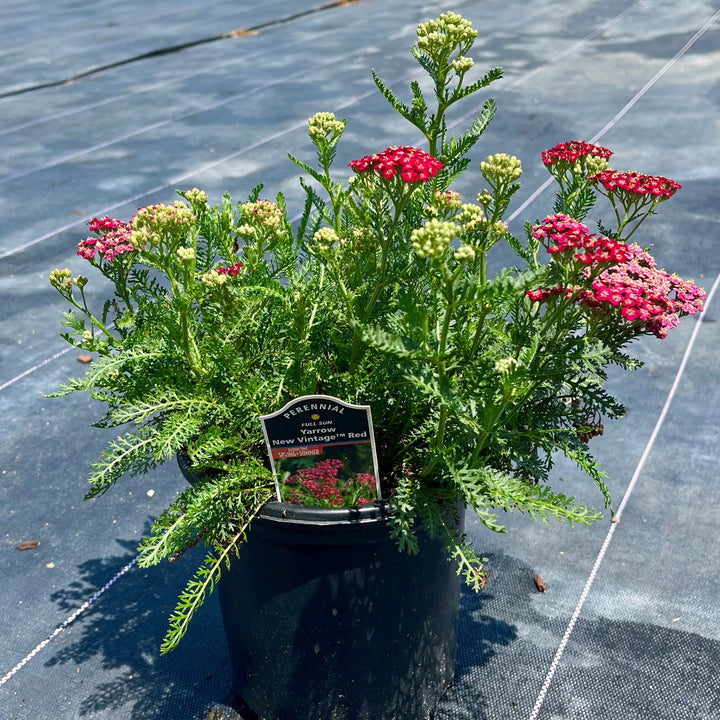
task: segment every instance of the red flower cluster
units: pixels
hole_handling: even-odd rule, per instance
[[[437,175],[443,164],[431,155],[417,148],[409,146],[402,146],[398,147],[390,147],[380,153],[366,156],[358,160],[351,161],[349,165],[354,171],[361,173],[371,169],[385,179],[394,179],[399,171],[402,180],[407,183],[418,182],[426,182]]]
[[[305,499],[309,495],[311,499],[318,500],[332,507],[342,507],[346,504],[343,495],[343,486],[350,484],[341,480],[338,475],[344,464],[341,460],[331,458],[316,462],[313,467],[300,469],[293,475],[286,480],[285,484],[289,486],[300,486],[290,492],[285,501],[295,504],[309,504]],[[369,473],[357,473],[351,483],[355,485],[359,484],[364,491],[362,496],[357,499],[357,504],[364,505],[371,501],[370,497],[376,497],[375,477]]]
[[[130,243],[131,230],[130,225],[111,218],[106,217],[101,219],[93,218],[88,224],[92,232],[98,233],[100,237],[90,237],[77,244],[77,255],[90,261],[94,261],[96,250],[103,259],[109,262],[122,253],[135,252],[136,248]]]
[[[681,185],[665,177],[645,175],[637,172],[619,172],[608,169],[600,172],[589,179],[593,182],[602,184],[607,192],[611,193],[618,190],[635,195],[651,195],[664,198],[672,197]]]
[[[220,275],[237,276],[240,272],[242,267],[243,267],[242,263],[236,263],[228,267],[219,267],[215,269],[215,272]]]
[[[546,245],[547,252],[552,254],[563,253],[568,250],[579,249],[583,251],[574,254],[575,259],[586,265],[608,262],[627,262],[633,257],[633,253],[627,244],[608,237],[595,235],[585,225],[566,215],[560,213],[546,217],[542,224],[533,226],[533,236],[538,239],[553,240],[556,245]]]
[[[588,156],[597,157],[604,159],[608,159],[614,152],[604,147],[580,141],[562,142],[550,149],[541,153],[543,163],[547,166],[552,165],[560,161],[564,161],[574,164],[579,158]]]
[[[546,249],[551,254],[561,253],[568,249],[582,248],[585,252],[574,254],[575,258],[587,266],[582,276],[590,280],[589,288],[580,286],[530,290],[525,293],[533,301],[542,302],[554,296],[583,303],[594,308],[611,306],[619,309],[621,317],[630,322],[641,321],[645,330],[663,339],[669,330],[677,325],[681,316],[701,312],[706,294],[697,286],[657,268],[654,259],[636,244],[629,245],[612,239],[591,234],[586,226],[565,215],[559,214],[547,218],[533,229],[533,235],[540,239],[550,239],[556,243]],[[600,274],[593,273],[593,269],[601,270]],[[602,263],[610,265],[602,270]]]

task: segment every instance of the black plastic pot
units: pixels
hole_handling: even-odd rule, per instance
[[[454,676],[459,580],[454,563],[448,561],[443,543],[420,532],[420,555],[411,556],[398,550],[396,541],[390,538],[386,504],[377,503],[354,509],[331,510],[273,502],[266,504],[251,524],[247,542],[222,576],[218,590],[239,701],[248,717],[266,720],[396,720],[430,718]],[[464,522],[461,508],[457,520]]]

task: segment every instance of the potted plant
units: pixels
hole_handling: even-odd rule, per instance
[[[665,336],[681,317],[702,310],[703,290],[662,270],[633,237],[643,222],[680,187],[667,178],[609,169],[610,149],[580,141],[564,142],[543,153],[542,160],[559,185],[552,212],[516,237],[502,218],[519,186],[520,160],[494,153],[481,162],[477,202],[464,202],[450,184],[470,166],[469,154],[496,111],[491,99],[461,136],[450,137],[446,111],[502,76],[500,67],[470,82],[475,29],[459,15],[446,13],[419,26],[412,53],[429,77],[434,98],[412,81],[407,105],[375,74],[375,83],[388,102],[424,136],[428,148],[395,146],[350,162],[351,178],[337,180],[331,170],[346,123],[328,112],[317,113],[307,125],[317,164],[290,157],[303,171],[306,200],[299,222],[291,223],[282,194],[269,201],[259,185],[237,206],[226,194],[216,207],[197,188],[180,194],[178,202],[144,207],[130,220],[94,219],[77,252],[111,283],[112,295],[96,310],[86,295],[87,278],[62,268],[51,272],[50,282],[72,306],[63,318],[65,340],[98,356],[83,378],[70,380],[57,395],[82,391],[108,406],[100,427],[128,426],[92,466],[90,498],[104,494],[123,474],[140,474],[176,455],[191,485],[158,517],[139,550],[141,567],[176,559],[197,543],[208,547],[207,557],[180,597],[161,651],[174,649],[206,595],[218,584],[241,694],[262,717],[428,717],[452,674],[458,574],[477,591],[487,580],[481,559],[465,539],[462,516],[468,506],[490,530],[502,531],[497,512],[518,510],[538,519],[588,524],[602,514],[550,487],[553,458],[564,453],[599,487],[610,507],[604,475],[587,448],[606,418],[621,417],[624,407],[604,389],[608,366],[639,367],[626,348],[641,335]],[[305,397],[334,399],[371,410],[381,500],[363,493],[372,485],[362,473],[341,478],[342,461],[311,461],[285,476],[295,488],[279,502],[275,468],[261,421]],[[498,242],[513,248],[516,266],[488,273],[488,254]],[[601,195],[613,219],[593,233],[583,221]],[[381,656],[397,661],[393,669],[369,667]],[[367,699],[379,690],[369,684],[383,685],[381,708]]]

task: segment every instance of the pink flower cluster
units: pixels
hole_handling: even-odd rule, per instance
[[[650,195],[663,198],[672,197],[681,185],[665,177],[647,175],[636,172],[619,172],[608,169],[591,176],[590,181],[603,185],[606,191],[611,193],[617,190],[634,195]]]
[[[344,463],[338,459],[331,458],[316,462],[313,467],[300,469],[293,475],[287,479],[285,484],[289,486],[301,486],[292,491],[286,499],[289,503],[298,504],[303,503],[303,497],[309,494],[311,498],[325,502],[332,507],[341,507],[345,505],[345,500],[342,492],[344,483],[338,476],[340,470],[344,467]],[[371,473],[357,473],[352,482],[360,485],[365,491],[364,495],[376,495],[375,478]],[[369,497],[358,497],[357,504],[364,505],[371,501]]]
[[[654,263],[648,264],[638,258],[626,263],[621,263],[606,270],[592,282],[592,290],[583,292],[581,299],[590,306],[598,306],[604,302],[619,308],[623,318],[630,322],[637,321],[643,322],[646,330],[661,338],[666,337],[668,330],[678,325],[681,316],[694,314],[702,310],[705,297],[704,292],[694,284],[656,268]]]
[[[93,218],[88,224],[91,231],[97,233],[100,237],[90,237],[77,244],[77,255],[94,262],[96,250],[103,259],[110,262],[119,255],[130,252],[134,252],[136,249],[130,240],[132,230],[130,225],[108,217],[103,218]]]
[[[441,162],[431,155],[417,148],[409,146],[402,146],[398,147],[390,147],[380,153],[366,156],[358,160],[350,161],[349,166],[359,174],[371,170],[379,175],[384,179],[393,179],[399,173],[402,180],[407,183],[420,182],[428,182],[431,177],[435,177],[443,166]]]
[[[542,302],[553,296],[584,303],[591,308],[610,307],[619,309],[620,315],[629,322],[640,321],[646,330],[661,338],[666,337],[668,330],[677,325],[681,316],[701,312],[705,296],[703,290],[695,285],[657,268],[654,259],[636,244],[629,245],[612,239],[591,234],[586,226],[565,215],[559,214],[547,218],[533,229],[533,235],[539,239],[551,239],[556,245],[546,246],[550,254],[561,253],[568,249],[582,248],[586,251],[573,256],[587,266],[581,275],[590,285],[530,290],[525,294],[533,301]]]
[[[543,163],[547,166],[555,164],[559,161],[564,161],[574,164],[579,158],[588,156],[597,157],[607,160],[614,152],[604,147],[580,141],[562,142],[550,149],[541,153]]]
[[[236,263],[228,267],[219,267],[215,269],[215,273],[222,275],[227,275],[235,277],[239,274],[243,266],[242,263]]]
[[[547,253],[556,254],[576,249],[583,250],[574,254],[574,258],[583,264],[588,265],[606,262],[620,263],[629,261],[633,256],[633,252],[627,244],[605,236],[599,236],[590,232],[587,226],[564,214],[560,213],[546,217],[542,224],[533,226],[533,235],[536,239],[555,241],[554,245],[546,245]]]

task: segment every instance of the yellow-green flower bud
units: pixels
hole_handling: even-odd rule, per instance
[[[435,219],[432,219],[427,221],[423,227],[415,229],[411,234],[411,242],[416,253],[421,257],[432,259],[440,258],[445,253],[451,242],[456,235],[458,229],[456,223],[440,221]]]
[[[470,58],[465,56],[461,56],[452,61],[452,66],[455,72],[459,75],[463,75],[473,67],[474,61]]]
[[[255,231],[251,225],[245,223],[236,227],[235,230],[237,234],[243,237],[250,236],[254,236]]]
[[[452,50],[459,45],[467,48],[472,44],[478,33],[472,27],[472,23],[458,14],[451,12],[447,12],[442,14],[436,19],[418,25],[417,30],[418,46],[429,54],[433,55],[444,48]]]
[[[194,205],[206,205],[208,201],[207,193],[198,189],[199,188],[193,188],[193,189],[184,193],[187,200]]]
[[[511,373],[519,364],[518,360],[514,358],[510,357],[505,357],[507,358],[502,358],[496,361],[495,366],[495,371],[499,374],[503,375],[507,375]]]
[[[181,237],[189,230],[195,219],[192,209],[180,201],[176,201],[172,206],[161,204],[148,206],[140,209],[131,224],[131,241],[134,247],[142,247],[145,240],[151,245],[157,245],[164,234],[173,237]],[[145,237],[140,236],[138,244],[133,239],[137,231],[145,232]]]
[[[605,158],[588,155],[584,157],[588,175],[593,175],[605,170],[609,167],[609,161]]]
[[[477,194],[477,200],[483,207],[487,208],[493,200],[493,195],[486,189]]]
[[[339,242],[339,238],[334,229],[328,227],[324,227],[315,232],[313,236],[313,241],[320,252],[326,252],[331,250],[335,244]]]
[[[326,112],[318,112],[308,120],[308,134],[311,140],[315,143],[322,140],[331,141],[337,140],[344,131],[346,124],[346,120],[337,120],[334,113]]]
[[[492,227],[494,233],[500,237],[504,236],[508,229],[508,224],[501,220],[497,220]]]
[[[221,274],[214,271],[209,272],[205,273],[201,276],[201,282],[209,287],[219,287],[223,285],[228,281],[229,277],[227,274]]]
[[[183,262],[190,262],[195,259],[196,256],[194,248],[178,247],[176,251],[178,258]]]
[[[71,285],[71,278],[72,274],[69,268],[59,269],[55,268],[49,275],[49,280],[52,286],[58,289],[70,287]]]
[[[467,231],[472,232],[485,231],[488,226],[488,220],[484,213],[483,208],[473,204],[462,204],[461,212],[457,217],[457,221],[463,225]]]
[[[74,285],[81,289],[85,287],[88,282],[88,278],[81,275],[77,275],[72,281]]]
[[[282,209],[275,203],[267,200],[260,199],[256,201],[242,204],[242,209],[245,219],[251,223],[256,223],[271,229],[275,229],[279,227],[283,213]]]
[[[459,193],[454,191],[436,191],[430,204],[426,209],[427,213],[431,215],[445,217],[457,211],[461,208],[462,204]]]
[[[347,239],[356,250],[362,250],[367,248],[373,243],[374,236],[369,229],[362,227],[356,227],[349,230]]]
[[[475,250],[471,247],[467,245],[462,245],[455,250],[454,255],[455,259],[459,262],[471,262],[475,257]]]
[[[522,175],[521,162],[517,157],[508,155],[504,153],[498,153],[488,157],[484,162],[481,162],[481,171],[486,180],[492,184],[507,183],[517,180]]]

